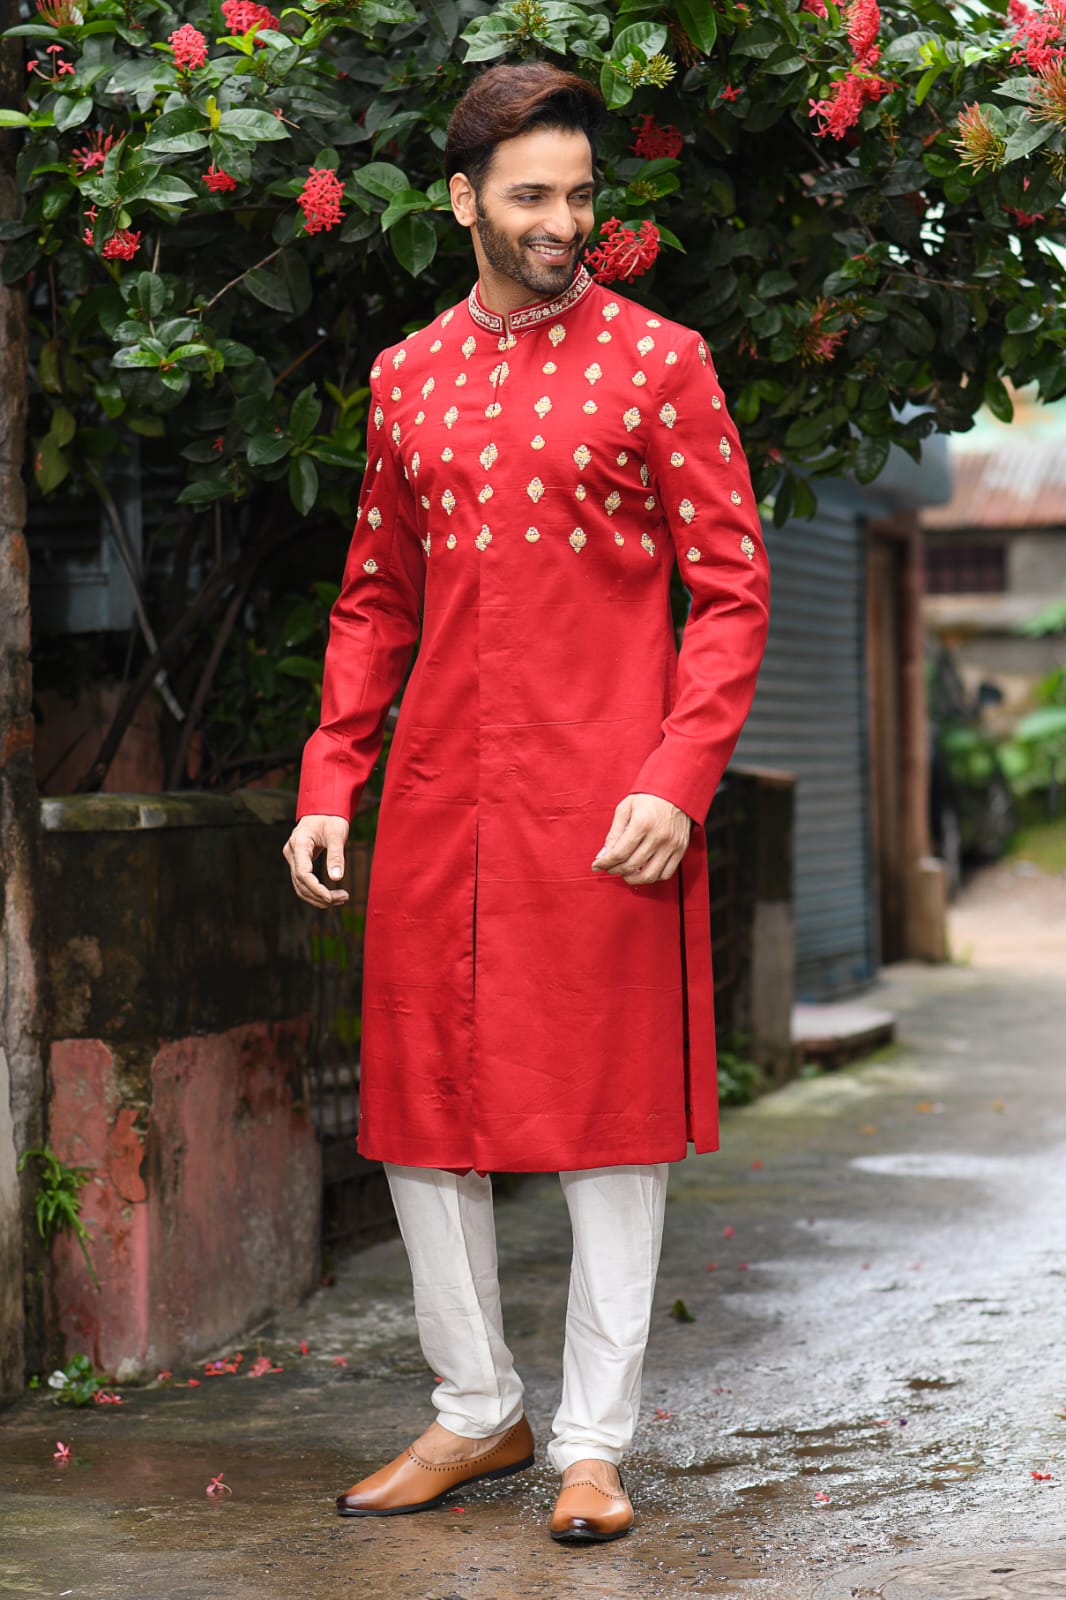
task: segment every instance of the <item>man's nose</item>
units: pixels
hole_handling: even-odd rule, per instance
[[[577,231],[574,218],[568,203],[564,199],[553,204],[544,221],[545,230],[554,238],[569,243]]]

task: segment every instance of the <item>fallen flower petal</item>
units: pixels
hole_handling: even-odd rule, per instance
[[[306,1356],[309,1352],[309,1345],[306,1340],[302,1340],[299,1347],[299,1351],[302,1356]]]
[[[348,1359],[344,1356],[338,1356],[333,1359],[333,1364],[345,1369],[348,1364]]]
[[[169,1380],[172,1376],[171,1370],[167,1369],[163,1369],[157,1373],[157,1381],[164,1381]]]
[[[69,1446],[57,1440],[53,1458],[62,1462],[68,1462],[71,1458],[71,1452]]]
[[[222,1481],[223,1477],[223,1473],[221,1472],[214,1477],[206,1488],[206,1494],[211,1497],[217,1497],[223,1494],[232,1494],[231,1488]]]
[[[717,1271],[718,1265],[716,1262],[712,1262],[705,1265],[705,1271],[711,1272],[712,1271]]]
[[[248,1370],[248,1377],[258,1377],[273,1372],[279,1372],[284,1369],[274,1365],[269,1357],[261,1356],[256,1359]]]
[[[759,1159],[752,1159],[751,1166],[752,1170],[761,1170],[763,1166],[763,1162]]]
[[[99,1390],[94,1393],[93,1398],[94,1403],[100,1405],[122,1405],[123,1401],[122,1397],[114,1392],[102,1390]]]
[[[1049,1481],[1053,1478],[1053,1473],[1047,1472],[1043,1473],[1035,1471],[1031,1471],[1031,1477],[1037,1481]]]
[[[823,1504],[827,1504],[831,1503],[831,1496],[821,1490],[815,1492],[814,1498],[816,1502]]]
[[[200,1386],[200,1380],[198,1379],[191,1378],[187,1381],[188,1387],[196,1387]]]
[[[732,1225],[726,1225],[722,1231],[722,1236],[728,1238],[734,1236],[734,1229]]]
[[[656,1407],[654,1414],[654,1421],[661,1421],[670,1419],[674,1414],[670,1411],[660,1407]]]

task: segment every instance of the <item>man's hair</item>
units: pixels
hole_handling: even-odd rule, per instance
[[[607,115],[604,100],[597,88],[579,76],[540,60],[514,65],[496,65],[478,76],[459,101],[449,121],[445,149],[445,169],[448,179],[461,171],[478,190],[499,144],[538,128],[582,132],[588,137],[595,164],[597,137]]]

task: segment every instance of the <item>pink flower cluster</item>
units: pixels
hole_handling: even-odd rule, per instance
[[[587,255],[586,264],[597,283],[606,284],[618,281],[632,282],[654,264],[660,249],[660,233],[652,221],[643,221],[638,234],[612,217],[602,224],[600,243]]]
[[[810,100],[810,116],[820,118],[817,134],[839,139],[855,126],[865,106],[878,101],[892,89],[892,84],[877,74],[875,70],[880,58],[878,39],[881,19],[878,0],[849,0],[844,11],[846,27],[853,54],[852,65],[844,76],[833,83],[827,98],[818,101]]]
[[[298,199],[298,204],[305,214],[305,232],[309,235],[332,228],[342,221],[341,201],[343,197],[343,187],[331,169],[311,167]]]
[[[1010,17],[1017,25],[1011,41],[1016,47],[1011,59],[1012,65],[1025,65],[1035,72],[1044,72],[1066,58],[1066,0],[1046,0],[1040,12],[1032,11],[1018,0],[1011,0]]]
[[[801,11],[805,11],[825,20],[828,16],[827,8],[825,0],[801,0]]]
[[[235,34],[245,34],[256,25],[273,29],[280,29],[280,21],[267,7],[252,0],[224,0],[221,9],[227,27]]]
[[[207,46],[205,36],[190,24],[185,24],[169,36],[168,41],[172,47],[176,66],[183,71],[195,70],[203,66],[207,59]]]
[[[216,168],[213,162],[202,176],[202,181],[212,193],[228,192],[237,189],[237,180],[223,169]]]

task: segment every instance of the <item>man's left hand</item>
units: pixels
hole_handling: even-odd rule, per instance
[[[626,883],[636,886],[646,885],[669,879],[674,875],[688,846],[692,824],[690,816],[672,803],[654,795],[636,793],[626,796],[618,806],[604,845],[592,863],[592,870],[622,877]]]

